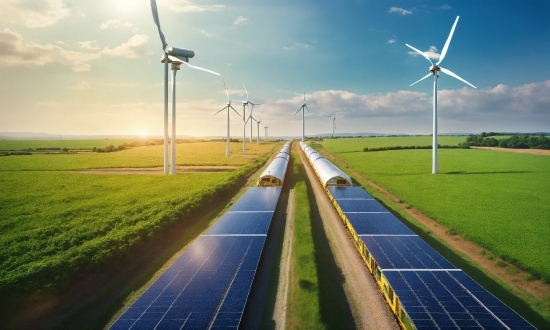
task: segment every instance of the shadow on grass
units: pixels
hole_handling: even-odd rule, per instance
[[[310,181],[306,179],[306,183],[310,208],[310,215],[318,278],[320,310],[321,319],[328,329],[355,329],[356,325],[354,321],[350,306],[347,300],[343,286],[345,279],[340,269],[336,263],[325,232],[313,190]],[[308,178],[303,164],[300,167],[300,175],[304,178]]]

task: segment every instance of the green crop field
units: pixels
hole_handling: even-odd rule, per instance
[[[106,168],[120,168],[131,167],[138,168],[163,166],[163,145],[138,147],[120,151],[105,153],[93,153],[89,152],[70,154],[42,154],[0,157],[0,171],[41,171],[76,170]],[[219,166],[223,165],[240,166],[250,163],[250,159],[269,152],[274,147],[270,144],[246,144],[247,154],[242,156],[242,143],[231,143],[231,157],[225,157],[225,142],[202,142],[182,143],[176,145],[176,164],[181,165],[208,165]]]
[[[225,157],[225,143],[221,142],[178,143],[178,165],[234,165],[236,170],[219,172],[183,173],[169,176],[159,175],[103,174],[82,173],[66,171],[96,168],[162,166],[162,146],[139,147],[111,153],[84,153],[47,155],[5,156],[0,158],[0,293],[3,303],[9,303],[8,297],[18,297],[45,292],[53,292],[73,277],[88,272],[95,267],[124,253],[130,248],[161,231],[175,221],[186,221],[186,216],[211,203],[234,187],[236,181],[261,166],[275,146],[271,143],[257,144],[247,144],[247,155],[240,154],[242,144],[233,143],[234,156]]]
[[[20,150],[32,148],[32,149],[43,148],[58,148],[81,149],[103,148],[109,145],[113,145],[117,146],[126,143],[131,144],[135,139],[98,139],[96,140],[0,140],[0,150]]]
[[[444,225],[506,260],[532,273],[546,282],[550,282],[550,191],[550,157],[545,156],[472,149],[440,149],[439,154],[439,175],[431,175],[431,150],[403,150],[376,152],[361,152],[365,146],[416,145],[426,144],[431,137],[326,139],[322,143],[325,150],[346,162],[352,167],[402,200]],[[439,144],[455,144],[460,137],[440,137]]]

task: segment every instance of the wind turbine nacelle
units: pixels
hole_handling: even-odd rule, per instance
[[[182,57],[193,58],[195,55],[194,51],[186,49],[172,47],[168,47],[166,50],[166,51],[169,55]]]

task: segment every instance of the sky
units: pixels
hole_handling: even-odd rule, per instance
[[[436,63],[456,17],[460,16],[447,53],[441,65],[477,87],[473,88],[448,75],[440,74],[438,81],[439,133],[520,132],[550,132],[550,0],[442,0],[377,1],[371,0],[279,1],[236,0],[228,2],[213,0],[157,0],[161,28],[170,46],[192,49],[196,53],[190,64],[218,72],[220,76],[182,66],[176,77],[177,136],[226,136],[226,111],[213,115],[227,104],[224,81],[234,108],[242,115],[241,101],[246,99],[243,83],[252,102],[263,103],[254,108],[253,115],[269,128],[269,136],[300,136],[302,127],[300,109],[304,96],[311,113],[306,112],[306,135],[332,133],[332,119],[325,117],[336,114],[336,133],[432,134],[433,77],[409,86],[427,74],[431,63],[407,47],[407,43],[424,52]],[[159,136],[163,134],[163,91],[164,65],[159,61],[164,51],[152,16],[150,0],[0,0],[0,132],[38,132],[69,135],[126,135]],[[242,137],[243,125],[241,117],[231,112],[231,136]]]

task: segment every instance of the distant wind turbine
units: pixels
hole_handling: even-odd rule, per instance
[[[220,110],[214,114],[214,116],[224,110],[227,109],[227,130],[226,151],[226,156],[229,157],[230,155],[230,115],[229,117],[230,112],[229,109],[232,109],[236,114],[240,116],[238,112],[235,110],[231,104],[231,100],[229,98],[227,90],[224,81],[224,88],[227,96],[228,102],[225,107]]]
[[[332,137],[334,137],[335,136],[336,122],[335,123],[337,113],[341,112],[339,111],[338,111],[333,115],[335,116],[331,116],[323,115],[324,117],[331,118],[332,120],[332,130],[333,128]]]
[[[243,109],[243,154],[247,153],[246,152],[246,127],[248,122],[252,117],[252,112],[254,105],[258,105],[262,103],[256,103],[256,104],[249,100],[248,93],[246,87],[243,82],[243,86],[245,90],[247,98],[246,101],[242,101]],[[249,115],[247,118],[245,113],[246,111],[246,107],[252,105],[252,107],[249,111]],[[251,126],[251,135],[250,142],[252,142],[252,123]]]
[[[259,127],[261,122],[261,112],[260,114],[260,119],[258,120],[257,120],[253,117],[251,117],[253,121],[254,120],[257,124],[257,145],[259,145]]]
[[[270,125],[269,123],[267,126],[264,126],[265,139],[267,142],[268,138],[268,132]]]
[[[189,58],[193,58],[195,54],[194,51],[186,49],[173,47],[169,47],[161,30],[156,0],[150,0],[153,18],[158,30],[164,53],[160,61],[165,64],[164,91],[164,174],[168,174],[168,64],[171,63],[172,77],[172,126],[170,174],[175,174],[175,169],[176,165],[175,156],[176,128],[175,117],[176,119],[176,79],[176,71],[180,69],[180,64],[185,64],[191,68],[205,71],[216,75],[220,74],[200,67],[194,66],[189,64]]]
[[[411,86],[427,78],[432,74],[434,78],[433,97],[433,136],[432,159],[432,174],[438,174],[438,140],[437,136],[438,132],[437,123],[437,84],[438,72],[440,71],[457,79],[475,88],[476,87],[454,73],[449,70],[439,66],[439,65],[443,60],[446,54],[459,18],[459,16],[457,16],[449,35],[443,48],[438,62],[434,65],[428,56],[423,52],[407,44],[405,45],[407,46],[427,59],[431,64],[429,69],[430,73],[414,83],[409,86]]]
[[[306,104],[305,93],[304,91],[304,97],[303,102],[300,108],[295,114],[295,115],[302,111],[302,142],[305,142],[305,109],[307,109],[311,114],[311,112],[307,106]]]

